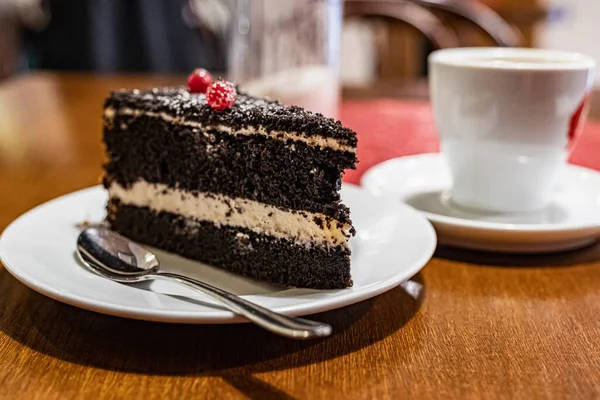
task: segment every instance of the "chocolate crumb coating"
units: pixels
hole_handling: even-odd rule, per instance
[[[158,113],[163,112],[173,116],[184,117],[190,121],[211,125],[223,124],[236,129],[252,126],[262,126],[268,131],[302,132],[306,136],[320,136],[337,139],[342,144],[353,147],[357,144],[356,134],[351,130],[343,126],[340,122],[317,113],[313,113],[297,106],[287,107],[278,102],[251,96],[242,92],[238,93],[237,100],[231,108],[221,111],[215,111],[207,105],[205,94],[194,94],[183,88],[172,88],[156,88],[144,91],[135,90],[131,91],[120,90],[112,92],[105,103],[105,107],[111,107],[115,109],[128,108]]]

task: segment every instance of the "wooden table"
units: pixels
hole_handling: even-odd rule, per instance
[[[335,326],[335,334],[326,340],[301,342],[278,338],[251,325],[187,326],[140,322],[100,315],[56,302],[29,290],[0,267],[0,397],[5,399],[178,398],[336,399],[431,398],[499,399],[504,398],[599,398],[600,386],[600,245],[576,252],[544,256],[500,256],[441,249],[421,273],[397,289],[360,304],[314,316]],[[17,78],[0,84],[0,230],[29,208],[60,195],[98,183],[103,155],[100,114],[104,96],[112,87],[137,87],[181,82],[180,78],[115,77],[97,78],[84,75],[36,75]]]

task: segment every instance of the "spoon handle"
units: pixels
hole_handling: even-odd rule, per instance
[[[330,325],[297,317],[290,317],[275,312],[228,292],[203,282],[187,277],[171,273],[160,272],[147,277],[177,282],[188,287],[199,291],[210,296],[221,303],[231,311],[243,316],[265,329],[282,336],[297,339],[307,339],[328,336],[332,330]]]

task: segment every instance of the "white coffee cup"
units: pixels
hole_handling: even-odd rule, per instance
[[[454,48],[433,52],[429,58],[430,89],[435,123],[440,137],[442,152],[446,155],[453,180],[450,196],[453,202],[465,207],[494,212],[525,212],[542,208],[550,199],[554,181],[559,169],[566,164],[569,148],[575,133],[579,131],[587,113],[587,100],[593,84],[595,61],[590,57],[575,53],[549,50],[517,48]]]

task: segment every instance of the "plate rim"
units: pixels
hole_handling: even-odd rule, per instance
[[[519,233],[528,234],[561,232],[570,233],[596,230],[600,230],[600,225],[592,223],[588,224],[579,223],[577,224],[567,224],[563,223],[553,224],[523,224],[507,223],[473,220],[441,215],[416,209],[416,211],[424,216],[433,224],[442,224],[448,227],[457,227],[475,230],[484,230],[499,233]],[[374,195],[378,197],[392,197],[404,204],[403,198],[409,194],[400,195],[401,197],[390,194],[377,194],[373,193],[373,178],[379,171],[397,163],[420,162],[424,160],[427,162],[437,162],[445,157],[442,152],[436,153],[426,153],[397,157],[386,160],[371,167],[363,174],[360,180],[361,186]],[[600,181],[600,171],[573,164],[567,163],[566,168],[580,174],[585,173],[595,175]]]
[[[62,195],[35,206],[22,214],[10,223],[0,235],[0,260],[8,272],[21,283],[34,291],[59,302],[87,310],[107,315],[125,318],[163,323],[210,324],[250,323],[249,321],[227,310],[215,308],[209,312],[204,310],[200,313],[193,311],[184,311],[154,310],[129,306],[122,306],[117,303],[102,301],[91,298],[82,298],[75,294],[57,291],[50,285],[14,265],[5,247],[6,239],[22,220],[32,213],[55,202],[66,200],[70,197],[92,193],[102,189],[102,185],[95,185]],[[409,270],[401,270],[386,279],[363,286],[359,293],[354,292],[354,287],[343,289],[323,291],[326,293],[344,292],[343,294],[329,298],[322,298],[299,305],[289,305],[271,308],[285,315],[294,316],[308,315],[340,308],[363,301],[381,294],[394,288],[417,274],[428,262],[432,257],[437,246],[437,237],[431,222],[418,212],[408,205],[402,204],[399,212],[412,214],[419,219],[430,238],[422,254]],[[343,183],[343,187],[360,192],[364,195],[379,199],[361,186],[347,183]],[[242,297],[253,300],[261,295],[243,295]]]

